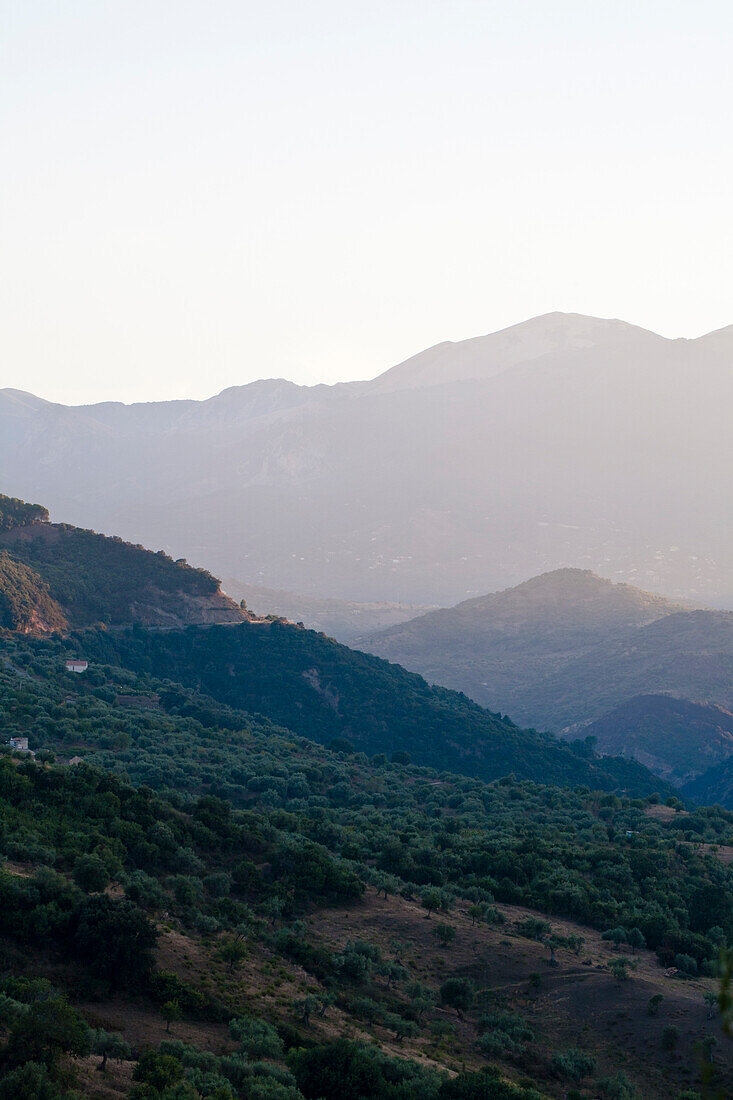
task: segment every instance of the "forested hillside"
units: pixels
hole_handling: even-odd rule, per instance
[[[518,728],[508,719],[487,711],[459,693],[428,685],[422,678],[378,658],[351,650],[322,635],[276,621],[177,631],[84,632],[76,645],[101,660],[184,684],[187,688],[201,691],[226,705],[262,715],[322,744],[341,740],[366,753],[407,753],[417,763],[492,779],[511,773],[523,778],[645,795],[663,789],[665,784],[631,759],[596,758],[584,744],[565,744],[550,736]]]
[[[209,573],[127,542],[64,524],[50,524],[45,508],[0,495],[0,622],[9,628],[42,631],[66,625],[150,623],[161,626],[173,626],[188,622],[240,621],[244,617],[239,608],[219,591],[219,582]]]
[[[16,755],[0,761],[0,847],[6,864],[0,876],[6,932],[0,984],[0,1024],[5,1036],[0,1097],[69,1096],[75,1073],[81,1094],[129,1095],[141,1100],[171,1100],[185,1081],[187,1098],[294,1100],[339,1097],[336,1079],[354,1100],[409,1100],[416,1095],[443,1100],[535,1100],[581,1086],[577,1095],[667,1097],[696,1069],[693,1041],[720,1031],[704,1020],[703,993],[713,991],[719,945],[733,937],[733,873],[719,861],[715,847],[733,842],[733,815],[718,809],[684,813],[647,801],[507,779],[490,783],[318,744],[152,674],[95,662],[83,678],[64,671],[77,642],[13,636],[1,642],[0,721],[8,734],[29,735],[36,761]],[[650,1029],[656,1051],[669,1018],[651,1019],[644,1008],[652,993],[692,1030],[671,1079],[662,1056],[621,1051],[602,1030],[580,1029],[585,977],[593,982],[597,1011],[613,1013],[621,990],[634,1027]],[[676,987],[654,963],[644,945],[680,974]],[[724,1049],[715,1069],[726,1088],[731,1069]],[[550,1016],[542,1006],[556,985],[559,1002]],[[594,961],[584,976],[577,965],[586,955]],[[107,1065],[98,1076],[89,1050]],[[625,960],[611,945],[627,943]],[[83,764],[59,763],[81,755]]]
[[[698,703],[668,695],[639,695],[620,705],[596,721],[564,734],[569,737],[594,738],[597,752],[632,756],[657,774],[680,787],[733,755],[733,712],[713,704]]]
[[[220,597],[214,577],[116,540],[51,524],[32,508],[24,525],[5,528],[0,566],[12,617],[0,636],[0,887],[5,929],[0,959],[0,1100],[413,1100],[565,1100],[566,1096],[664,1100],[705,1075],[726,1091],[733,1088],[733,1066],[717,1011],[720,950],[733,941],[733,815],[720,808],[686,810],[667,785],[634,761],[596,756],[590,743],[566,744],[513,722],[399,667],[275,618],[160,630],[166,592],[174,605]],[[156,628],[118,621],[140,616],[140,607],[157,607]],[[713,1069],[697,1067],[716,1042],[724,1045]],[[664,1054],[679,1020],[676,1065]],[[81,675],[66,669],[71,657],[89,662]],[[88,626],[101,611],[105,626]]]

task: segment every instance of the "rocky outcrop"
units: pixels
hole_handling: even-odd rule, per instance
[[[182,592],[162,591],[151,586],[140,599],[130,606],[131,621],[145,626],[163,628],[178,628],[189,625],[223,625],[248,621],[249,617],[232,599],[219,590],[211,594],[199,595]]]

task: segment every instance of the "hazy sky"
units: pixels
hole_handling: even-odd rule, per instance
[[[692,336],[733,322],[733,6],[729,1],[395,0],[258,0],[4,0],[0,16],[0,146],[3,151],[0,258],[0,383],[66,402],[207,396],[227,386],[274,374],[307,383],[369,377],[436,341],[478,335],[553,309],[617,316],[671,336]]]

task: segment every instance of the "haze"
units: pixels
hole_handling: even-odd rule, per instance
[[[63,403],[204,396],[260,377],[284,376],[303,384],[371,377],[430,343],[472,336],[556,309],[623,318],[669,336],[696,336],[731,322],[731,149],[728,118],[733,86],[729,61],[733,12],[719,2],[588,5],[584,3],[309,3],[30,3],[4,8],[0,132],[4,155],[0,284],[3,300],[1,385],[22,388]]]
[[[692,341],[671,341],[622,322],[555,312],[489,336],[427,349],[373,381],[312,389],[273,379],[233,388],[208,401],[67,408],[12,390],[0,390],[0,471],[17,496],[46,503],[55,517],[167,550],[241,582],[318,597],[431,605],[454,603],[560,567],[577,566],[673,596],[730,606],[733,589],[733,514],[730,503],[733,326]]]

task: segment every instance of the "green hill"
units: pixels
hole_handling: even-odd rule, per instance
[[[418,763],[493,779],[511,773],[528,778],[645,795],[664,787],[656,777],[631,760],[594,758],[585,746],[565,745],[553,737],[517,727],[508,719],[485,710],[459,693],[429,686],[422,678],[378,658],[352,650],[323,635],[280,621],[251,619],[219,591],[219,582],[211,574],[117,539],[49,521],[43,508],[0,496],[5,527],[0,534],[0,607],[6,627],[27,631],[86,627],[76,639],[76,650],[137,672],[143,670],[199,691],[228,706],[260,715],[322,743],[342,739],[368,754],[406,752]],[[117,627],[134,622],[134,631],[89,629],[94,626]],[[210,627],[220,620],[240,620],[236,626]],[[201,626],[177,631],[183,621]],[[168,629],[142,630],[144,624]]]
[[[585,746],[561,743],[552,736],[518,728],[510,720],[485,710],[459,693],[428,685],[422,678],[378,658],[354,651],[320,634],[276,621],[225,627],[162,632],[137,630],[113,633],[85,632],[76,643],[89,656],[186,685],[231,707],[258,714],[323,744],[341,740],[366,754],[407,752],[416,763],[491,779],[512,773],[520,777],[605,790],[619,789],[642,795],[661,789],[665,784],[632,760],[594,758]]]
[[[698,703],[668,695],[640,695],[620,705],[601,718],[574,731],[567,731],[567,736],[593,737],[599,753],[632,757],[670,782],[680,786],[733,755],[733,712],[712,704]]]
[[[13,629],[56,630],[67,623],[73,626],[103,624],[115,626],[137,622],[169,627],[194,622],[240,621],[244,616],[236,604],[221,593],[217,579],[205,571],[174,560],[162,552],[155,553],[122,540],[63,524],[51,524],[44,508],[0,495],[0,552],[4,565],[0,575],[0,615],[4,624]],[[22,591],[14,602],[11,593],[14,586]]]
[[[689,1084],[696,1043],[709,1034],[702,994],[712,995],[720,945],[733,941],[733,871],[716,856],[733,844],[733,815],[716,808],[676,813],[672,789],[633,760],[596,756],[586,742],[570,745],[528,729],[380,658],[353,651],[322,635],[274,619],[159,630],[163,592],[175,607],[218,590],[215,578],[118,541],[31,517],[28,525],[8,527],[2,564],[13,599],[13,627],[0,634],[0,871],[4,935],[0,955],[0,1100],[319,1100],[413,1100],[560,1100],[581,1080],[588,1095],[665,1098]],[[651,1020],[646,1005],[661,996],[684,1032],[674,1066],[662,1047],[665,1020]],[[41,627],[27,609],[44,595],[72,624]],[[733,1086],[733,1060],[722,1050],[715,1070],[724,1089]],[[140,607],[158,608],[155,628],[140,623]],[[66,670],[72,656],[90,661],[83,676]],[[27,738],[35,759],[9,748]],[[108,616],[104,629],[87,625],[100,610]],[[634,957],[620,959],[610,934]]]

